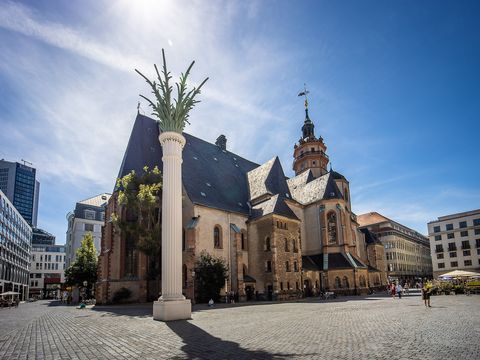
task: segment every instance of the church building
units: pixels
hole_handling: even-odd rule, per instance
[[[224,259],[229,267],[229,275],[222,293],[235,291],[241,301],[256,299],[283,300],[316,295],[321,291],[332,291],[339,294],[365,294],[372,288],[382,287],[387,283],[384,247],[368,230],[360,231],[356,216],[351,209],[349,182],[344,176],[328,167],[329,159],[326,146],[321,136],[317,137],[306,106],[305,118],[300,137],[293,150],[293,169],[296,177],[287,178],[277,156],[262,164],[257,164],[229,151],[226,137],[220,134],[215,145],[184,132],[186,144],[183,150],[182,176],[183,196],[183,292],[190,299],[193,295],[195,263],[203,251]],[[102,249],[99,259],[99,275],[96,294],[98,304],[111,302],[115,292],[124,287],[132,291],[131,301],[145,301],[158,298],[158,292],[146,291],[150,285],[146,279],[147,257],[128,242],[109,220],[113,214],[122,216],[122,210],[118,204],[118,192],[114,191],[107,206],[102,238]],[[138,113],[118,176],[122,177],[132,171],[140,174],[145,166],[162,169],[162,149],[158,140],[159,130],[156,121]]]

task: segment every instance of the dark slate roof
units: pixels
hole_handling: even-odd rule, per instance
[[[187,141],[183,151],[182,178],[184,188],[191,201],[197,204],[224,210],[249,214],[247,202],[249,199],[247,177],[248,172],[260,166],[229,151],[224,151],[219,147],[186,133],[182,133]],[[144,166],[152,168],[156,165],[161,171],[163,167],[162,158],[162,149],[158,139],[159,131],[156,121],[146,116],[138,114],[134,125],[119,173],[119,178],[134,170],[140,174]]]
[[[280,194],[285,197],[291,198],[291,196],[287,181],[278,157],[275,157],[264,164],[247,173],[250,196],[250,200],[253,202],[257,199],[263,197],[261,196]]]
[[[368,244],[377,244],[382,245],[381,241],[378,238],[376,234],[370,231],[366,228],[360,228],[360,231],[365,234],[365,242]]]
[[[256,282],[256,279],[249,275],[244,275],[243,278],[244,282],[249,282],[247,283]]]
[[[315,255],[307,256],[302,256],[302,268],[308,270],[319,271],[323,271],[323,254],[319,254]]]
[[[284,216],[292,219],[299,220],[297,216],[293,212],[290,208],[285,202],[285,197],[282,197],[278,194],[273,196],[267,200],[253,206],[252,205],[252,209],[251,218],[253,219],[270,214],[275,214]]]
[[[381,271],[376,268],[369,265],[368,266],[368,271],[371,272],[379,272]]]
[[[74,210],[74,214],[75,218],[84,219],[85,219],[85,210],[90,210],[95,212],[95,221],[104,221],[104,219],[102,219],[101,213],[105,211],[105,205],[98,207],[100,206],[94,206],[81,203],[77,203]]]
[[[332,175],[333,179],[338,180],[346,180],[346,178],[341,174],[335,171],[331,170],[330,171]]]
[[[350,253],[349,253],[353,263],[350,260],[348,256],[344,253],[328,253],[328,268],[324,269],[324,253],[314,255],[302,256],[302,265],[304,269],[309,270],[321,271],[323,270],[347,269],[352,269],[355,267],[359,267],[363,268],[367,266],[362,262]]]

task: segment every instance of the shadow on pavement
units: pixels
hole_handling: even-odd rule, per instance
[[[89,309],[98,312],[102,312],[107,313],[113,316],[122,316],[147,317],[153,317],[153,307],[152,303],[143,303],[139,304],[117,305],[96,305]]]
[[[226,341],[211,335],[202,329],[194,325],[188,321],[174,321],[165,323],[175,334],[182,338],[185,345],[180,349],[186,354],[188,359],[277,359],[285,359],[293,357],[299,358],[299,355],[293,354],[274,354],[260,350],[250,350],[242,348],[237,343],[230,341]],[[179,356],[172,359],[184,359],[184,356]],[[302,355],[305,356],[311,356],[315,354]]]

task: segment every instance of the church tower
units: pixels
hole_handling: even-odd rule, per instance
[[[306,96],[309,92],[305,90],[305,91],[299,94],[299,96],[305,96],[305,119],[304,124],[302,127],[302,135],[298,143],[294,145],[294,157],[293,168],[296,176],[309,169],[311,170],[314,177],[316,178],[327,173],[327,165],[329,161],[326,151],[326,147],[321,136],[317,138],[314,132],[314,125],[309,117],[308,108],[308,102]]]

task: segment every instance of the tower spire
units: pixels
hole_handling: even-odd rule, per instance
[[[305,100],[304,102],[305,108],[305,119],[304,124],[302,127],[302,139],[315,139],[314,130],[314,125],[312,121],[310,120],[308,112],[308,99],[307,94],[308,96],[309,92],[306,87],[306,85],[304,82],[304,90],[297,95],[299,96],[303,96]]]

